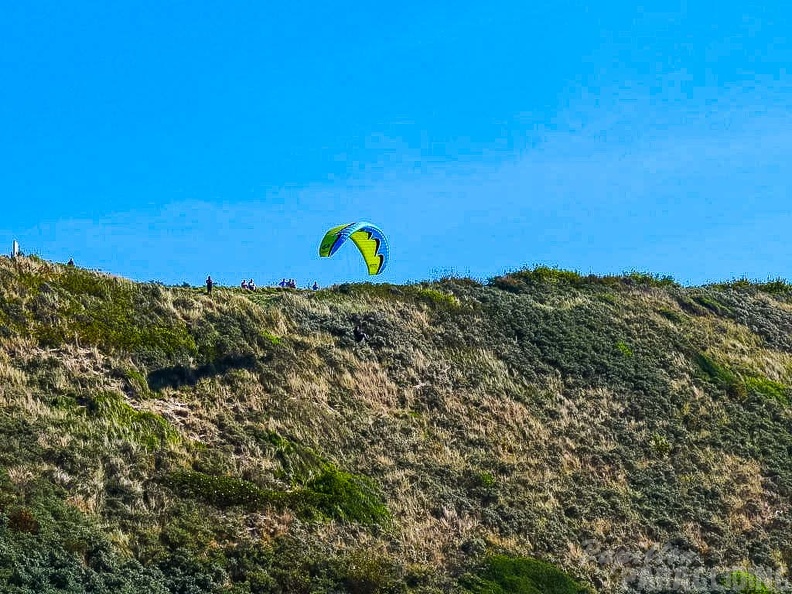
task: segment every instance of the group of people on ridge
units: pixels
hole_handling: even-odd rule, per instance
[[[278,286],[282,288],[290,288],[294,289],[297,288],[296,283],[294,279],[285,279],[284,277],[278,285]],[[315,281],[311,287],[312,290],[318,290],[319,288],[318,283]]]
[[[243,289],[254,291],[257,289],[253,279],[247,280],[243,279],[240,286]],[[289,288],[296,289],[297,287],[294,279],[284,279],[277,285],[282,288]],[[207,293],[211,295],[213,287],[216,284],[210,276],[208,276],[205,282],[206,283]],[[319,289],[319,284],[315,281],[311,287],[311,289],[315,291]]]

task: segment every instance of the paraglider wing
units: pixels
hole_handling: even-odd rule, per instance
[[[335,227],[327,231],[320,245],[319,251],[320,257],[329,257],[333,255],[347,238],[341,235],[341,231],[355,224],[353,222]]]
[[[386,267],[389,253],[387,240],[381,229],[368,222],[356,222],[335,227],[327,231],[320,245],[319,251],[320,257],[330,257],[350,238],[358,248],[366,263],[370,275],[380,274]]]

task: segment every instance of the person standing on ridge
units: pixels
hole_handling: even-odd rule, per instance
[[[214,282],[211,277],[212,276],[208,276],[206,280],[207,295],[211,295],[212,293],[212,289],[215,283]]]

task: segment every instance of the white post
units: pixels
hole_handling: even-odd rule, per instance
[[[13,239],[12,248],[12,258],[16,258],[18,256],[19,250],[19,245],[17,241]]]

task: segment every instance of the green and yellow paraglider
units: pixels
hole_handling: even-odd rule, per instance
[[[389,254],[387,239],[381,229],[371,223],[363,221],[340,225],[327,231],[319,247],[319,256],[324,257],[331,257],[347,240],[351,239],[357,247],[364,259],[370,275],[376,275],[381,273],[387,265]]]

